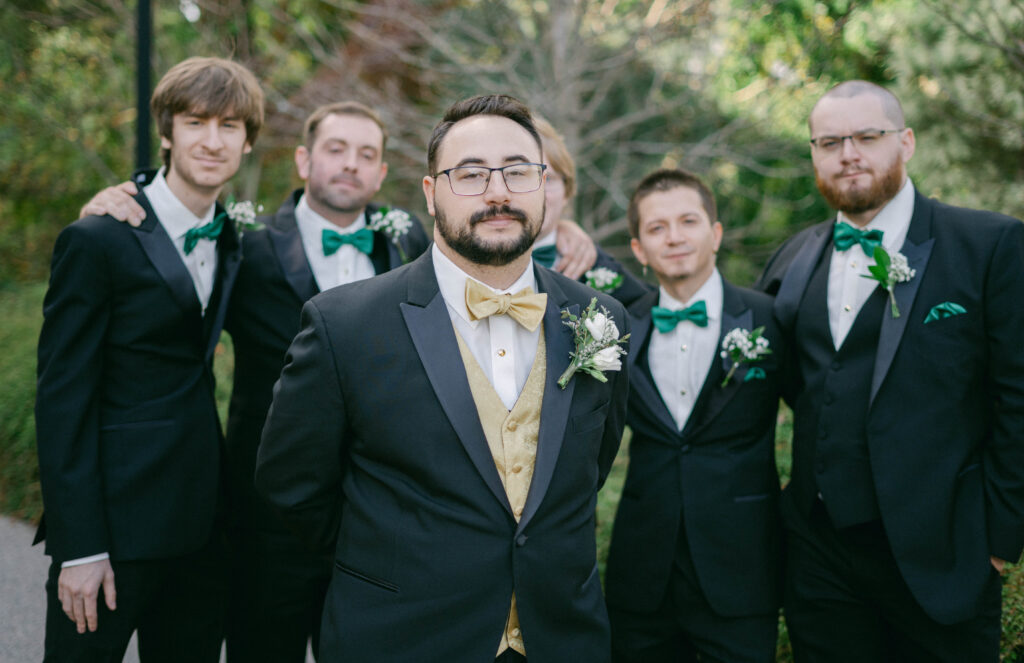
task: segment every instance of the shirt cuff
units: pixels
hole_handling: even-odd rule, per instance
[[[61,568],[65,568],[82,565],[95,562],[109,559],[109,553],[102,553],[90,556],[62,562]]]

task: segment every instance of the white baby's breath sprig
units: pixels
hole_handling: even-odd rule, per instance
[[[588,286],[600,292],[611,292],[618,288],[623,282],[623,276],[613,270],[603,267],[598,267],[589,270],[583,275]]]
[[[371,230],[384,233],[397,248],[401,259],[405,264],[408,260],[399,240],[407,234],[413,225],[413,221],[408,213],[400,209],[390,209],[386,206],[382,206],[369,217],[368,226]]]
[[[764,325],[751,331],[741,328],[736,328],[729,331],[723,339],[721,358],[731,358],[733,364],[720,386],[725,387],[731,379],[739,365],[743,363],[757,361],[772,352],[767,338],[763,337]]]
[[[598,311],[597,298],[592,298],[590,303],[579,317],[566,310],[562,310],[563,323],[572,329],[574,334],[575,351],[570,354],[570,365],[559,378],[558,385],[563,389],[567,386],[569,381],[577,371],[585,372],[601,382],[607,382],[604,371],[617,371],[621,369],[621,358],[626,352],[621,346],[628,338],[630,334],[620,337],[620,332],[608,310],[602,305]]]
[[[241,201],[235,201],[234,196],[229,196],[225,202],[225,214],[234,222],[236,229],[239,233],[249,230],[259,230],[264,226],[255,221],[257,214],[263,211],[264,207],[249,200]]]
[[[868,267],[869,274],[861,276],[876,281],[888,291],[891,307],[891,312],[894,319],[901,316],[895,299],[894,290],[896,284],[907,282],[913,279],[916,274],[916,270],[910,268],[906,257],[901,252],[896,252],[890,255],[881,245],[874,249],[875,264]]]

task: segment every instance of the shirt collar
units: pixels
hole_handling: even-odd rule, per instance
[[[537,239],[531,247],[535,249],[544,246],[556,244],[557,236],[557,228],[544,236]]]
[[[887,251],[898,251],[902,246],[907,234],[914,209],[915,189],[909,177],[900,190],[863,229],[868,230],[879,230],[883,232],[883,245]],[[850,223],[843,213],[838,212],[836,222],[845,222]]]
[[[215,205],[211,205],[202,218],[198,217],[180,201],[170,188],[166,181],[165,175],[166,167],[159,170],[155,178],[143,190],[159,221],[172,239],[176,239],[185,235],[188,230],[202,226],[213,220]]]
[[[692,297],[685,303],[681,303],[669,294],[664,287],[660,287],[659,306],[672,310],[682,310],[701,300],[705,302],[708,319],[719,319],[722,310],[724,298],[722,280],[719,272],[715,266],[711,275]]]
[[[434,243],[432,247],[432,257],[435,274],[441,294],[449,308],[475,329],[481,320],[471,321],[465,301],[465,287],[466,279],[472,278],[459,267]],[[494,291],[498,293],[515,293],[527,287],[532,288],[537,293],[536,280],[531,259],[524,271],[509,288]]]
[[[348,234],[366,227],[365,209],[349,226],[340,227],[325,218],[310,207],[307,202],[307,197],[304,192],[295,208],[296,223],[315,233],[318,239],[323,229],[329,229],[340,234]]]

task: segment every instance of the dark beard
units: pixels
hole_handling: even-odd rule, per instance
[[[881,208],[899,193],[902,183],[902,170],[900,162],[896,157],[880,177],[875,179],[869,188],[852,191],[843,191],[831,182],[825,182],[815,170],[816,183],[822,195],[830,207],[846,214],[851,214],[855,215]]]
[[[524,212],[506,205],[499,207],[494,206],[475,213],[471,216],[467,225],[457,230],[450,225],[446,216],[435,201],[435,222],[439,232],[449,247],[472,263],[491,266],[505,266],[530,250],[540,230],[541,223],[532,223]],[[503,242],[484,243],[476,234],[473,229],[477,224],[496,216],[510,216],[520,222],[522,230],[519,236]],[[543,209],[539,218],[543,219]]]
[[[372,198],[372,194],[367,195],[332,193],[329,189],[313,184],[314,178],[315,163],[311,163],[310,176],[306,184],[306,195],[323,207],[339,213],[353,213],[362,211]]]

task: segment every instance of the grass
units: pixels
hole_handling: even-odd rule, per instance
[[[5,378],[0,384],[0,513],[33,522],[43,513],[36,456],[33,406],[35,395],[36,345],[42,318],[42,301],[45,291],[44,283],[0,288],[0,309],[4,314],[0,327],[0,374]],[[1024,565],[1013,565],[1006,574],[1003,595],[1002,662],[1013,663],[1024,659]],[[627,429],[622,446],[605,485],[598,497],[597,531],[598,551],[602,576],[614,517],[628,465],[630,433]],[[216,351],[217,397],[221,418],[225,422],[234,362],[230,339],[225,333]],[[784,406],[779,416],[776,452],[779,474],[784,484],[790,473],[790,444],[792,433],[792,415]],[[785,625],[781,620],[777,661],[784,663],[792,661]]]

